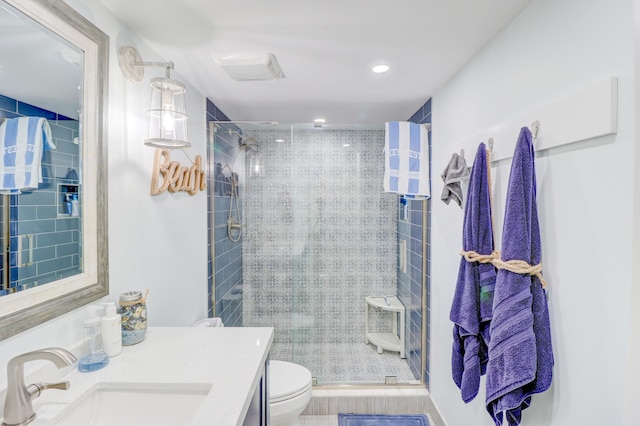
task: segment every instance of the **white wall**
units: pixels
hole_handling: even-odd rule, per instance
[[[637,384],[640,379],[640,365],[637,361],[640,348],[640,339],[630,339],[627,351],[627,363],[628,369],[625,389],[624,426],[630,426],[636,424],[640,415],[640,405],[638,401],[640,397],[640,389]],[[632,260],[633,268],[633,282],[630,297],[634,307],[640,306],[640,274],[640,184],[640,169],[636,165],[634,180],[634,224]],[[637,70],[640,70],[640,0],[634,0],[634,27],[635,33],[634,42],[635,86],[634,90],[635,102],[635,112],[634,117],[635,121],[636,139],[640,132],[640,74]],[[630,330],[637,330],[640,326],[640,309],[631,309]],[[634,157],[635,164],[640,164],[640,150],[635,150]]]
[[[537,158],[538,202],[542,239],[544,274],[550,285],[549,300],[555,358],[554,379],[550,390],[533,398],[532,406],[523,413],[524,425],[623,424],[625,372],[632,358],[627,359],[628,337],[633,330],[628,326],[631,311],[633,200],[635,126],[633,0],[535,0],[464,69],[433,96],[433,163],[436,170],[444,169],[452,153],[464,148],[470,166],[480,139],[466,146],[460,144],[471,136],[484,132],[485,138],[491,137],[490,128],[566,95],[610,75],[619,78],[619,131],[614,141],[604,139],[550,152]],[[434,201],[432,218],[431,392],[448,425],[493,425],[485,409],[484,379],[480,394],[468,405],[464,404],[451,377],[451,324],[449,314],[457,275],[463,216],[462,209]],[[493,168],[496,229],[499,249],[510,162],[506,161]],[[513,149],[517,136],[514,132],[509,150]],[[435,194],[443,183],[435,179]],[[564,112],[568,115],[582,114],[578,110]]]
[[[150,91],[149,78],[164,76],[164,68],[149,68],[145,70],[145,79],[139,83],[132,83],[124,79],[118,65],[117,46],[131,44],[137,47],[144,61],[169,61],[152,51],[95,0],[68,0],[69,4],[110,36],[108,133],[109,253],[110,294],[104,301],[117,299],[120,293],[132,290],[151,290],[147,301],[149,326],[186,326],[207,315],[207,244],[206,191],[193,196],[184,193],[149,195],[154,149],[143,145],[147,130],[147,113]],[[10,358],[23,352],[49,346],[72,347],[80,337],[83,310],[79,309],[1,342],[0,347],[0,367],[5,365]],[[186,151],[192,159],[197,155],[206,156],[205,111],[205,98],[187,84],[187,111],[189,115],[189,137],[193,147]],[[190,163],[182,152],[178,151],[171,156],[185,166]],[[6,386],[6,370],[3,366],[0,371],[0,390]],[[179,71],[181,65],[177,63],[172,77],[181,80]]]

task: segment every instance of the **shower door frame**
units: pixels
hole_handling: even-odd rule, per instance
[[[335,387],[343,388],[348,387],[356,388],[365,387],[392,387],[429,388],[427,368],[428,360],[429,343],[427,339],[429,322],[428,321],[428,281],[427,266],[429,254],[428,249],[428,229],[430,219],[429,200],[425,200],[422,203],[422,265],[421,282],[422,290],[420,307],[421,313],[420,348],[421,346],[419,383],[395,383],[391,379],[383,383],[377,382],[371,383],[322,384],[318,386],[327,389]],[[215,216],[215,199],[213,190],[214,179],[212,166],[215,162],[213,155],[216,131],[214,129],[215,121],[207,121],[208,142],[211,155],[207,162],[207,182],[209,186],[208,190],[210,215]],[[215,230],[214,218],[212,217],[209,231],[210,247],[210,257],[212,264],[212,268],[210,276],[211,290],[210,301],[210,317],[221,315],[216,309],[216,274],[215,261],[216,257]],[[232,121],[223,121],[219,124],[235,123]]]

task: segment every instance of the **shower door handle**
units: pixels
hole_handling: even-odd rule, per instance
[[[33,262],[33,234],[27,234],[25,235],[19,235],[17,243],[17,253],[16,266],[20,268],[30,266]],[[28,259],[26,263],[22,263],[23,241],[25,237],[27,238],[29,247],[28,255]]]

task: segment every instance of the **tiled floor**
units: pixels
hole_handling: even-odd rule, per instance
[[[328,415],[326,416],[301,416],[299,420],[299,426],[338,426],[338,415]]]
[[[392,386],[338,386],[325,388],[314,388],[312,399],[297,423],[298,426],[338,426],[338,413],[386,414],[411,414],[426,413],[431,426],[445,426],[439,416],[433,417],[429,414],[433,408],[428,390],[421,386],[396,387]]]
[[[296,344],[293,358],[291,344],[286,345],[275,343],[272,347],[270,354],[271,359],[290,361],[306,366],[318,380],[318,384],[383,384],[386,376],[396,376],[398,383],[412,384],[419,383],[411,371],[406,360],[400,358],[398,353],[385,351],[381,354],[377,354],[376,347],[363,343],[351,344]]]

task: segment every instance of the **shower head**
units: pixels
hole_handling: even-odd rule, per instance
[[[238,139],[239,148],[247,150],[257,150],[258,140],[254,137],[248,137],[245,141],[243,134],[231,129],[228,130],[229,135],[237,135]]]
[[[257,150],[258,140],[254,137],[250,137],[245,140],[241,139],[240,140],[240,149],[253,150]]]

